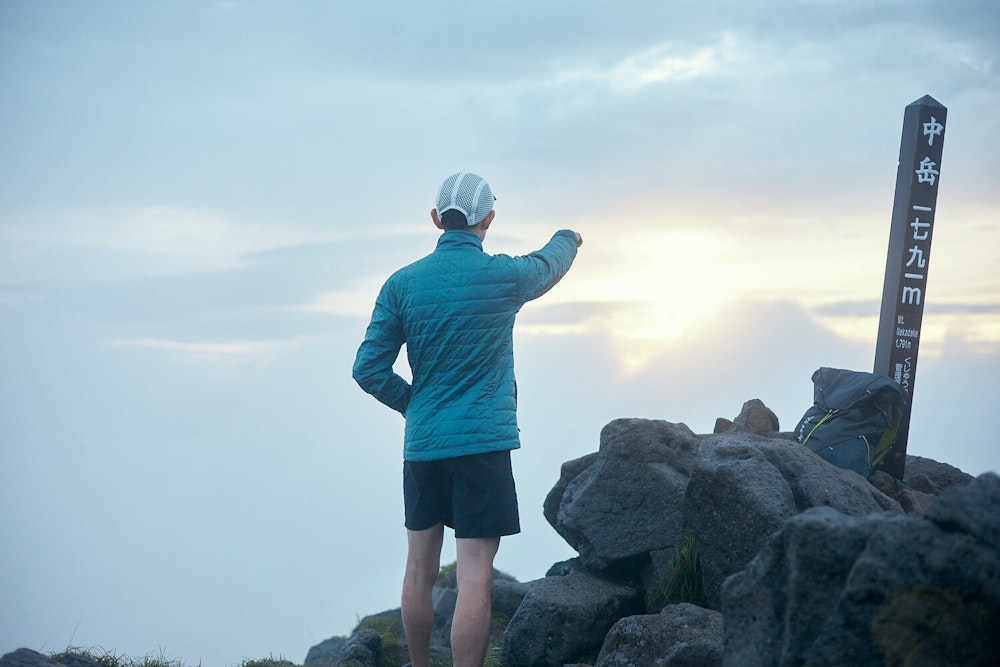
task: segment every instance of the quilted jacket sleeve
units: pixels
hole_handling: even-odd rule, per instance
[[[577,254],[576,234],[569,230],[561,230],[555,233],[551,240],[540,249],[527,255],[515,258],[518,274],[518,294],[522,302],[530,301],[541,296],[551,289],[569,270]]]
[[[401,319],[393,298],[390,284],[386,283],[379,294],[365,338],[357,353],[353,368],[353,376],[362,389],[387,406],[405,415],[410,398],[411,386],[400,376],[393,371],[393,366],[405,341]]]

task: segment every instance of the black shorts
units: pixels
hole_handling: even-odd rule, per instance
[[[509,450],[422,462],[404,461],[403,478],[405,513],[405,527],[411,530],[425,530],[441,522],[454,529],[456,538],[482,538],[512,535],[520,532],[518,508]]]

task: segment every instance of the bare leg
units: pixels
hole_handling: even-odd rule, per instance
[[[491,620],[491,604],[493,573],[493,561],[499,547],[500,537],[494,538],[462,538],[456,540],[458,596],[452,624],[451,637],[454,667],[482,667],[488,645]]]
[[[440,555],[443,539],[443,524],[439,524],[431,528],[420,531],[407,531],[408,543],[408,553],[403,586],[401,607],[403,624],[411,662],[414,667],[428,667],[431,638],[434,617],[432,598],[432,590],[440,568]]]

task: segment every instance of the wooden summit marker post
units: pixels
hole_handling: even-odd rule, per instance
[[[901,421],[893,450],[879,466],[898,480],[903,477],[923,312],[925,304],[931,242],[934,223],[947,109],[930,96],[925,96],[905,107],[903,127],[874,365],[874,373],[890,376],[907,390],[908,398],[902,407]]]

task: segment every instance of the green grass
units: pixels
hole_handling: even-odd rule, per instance
[[[55,662],[61,664],[65,662],[73,655],[82,655],[90,658],[97,662],[100,667],[187,667],[181,660],[165,658],[162,653],[155,658],[150,655],[140,658],[132,658],[109,651],[91,649],[70,648],[60,653],[51,654],[50,658]]]
[[[454,587],[456,568],[457,570],[457,562],[453,562],[448,564],[441,566],[435,584],[437,586],[450,587]]]
[[[504,667],[500,659],[500,646],[494,646],[488,650],[482,667]]]
[[[646,602],[647,610],[661,610],[665,605],[686,602],[704,606],[704,589],[697,543],[693,533],[684,533],[680,542],[676,547],[662,577],[651,583],[646,592]]]
[[[399,610],[393,610],[380,614],[369,616],[359,621],[353,632],[365,629],[372,629],[378,634],[381,641],[381,652],[380,667],[397,667],[399,658],[403,656],[404,650],[401,638],[403,633],[402,619]]]
[[[69,661],[72,656],[86,656],[93,660],[101,667],[188,667],[182,660],[165,658],[162,652],[157,658],[150,655],[139,658],[133,658],[110,651],[91,648],[87,649],[72,647],[62,652],[51,654],[49,659],[58,664],[63,664]],[[276,667],[289,664],[281,657],[276,658],[272,656],[262,659],[245,659],[241,662],[240,667]],[[200,663],[195,667],[200,667]]]
[[[265,659],[244,659],[241,663],[240,667],[277,667],[290,664],[288,660],[287,662],[283,657],[276,658],[272,656]]]

